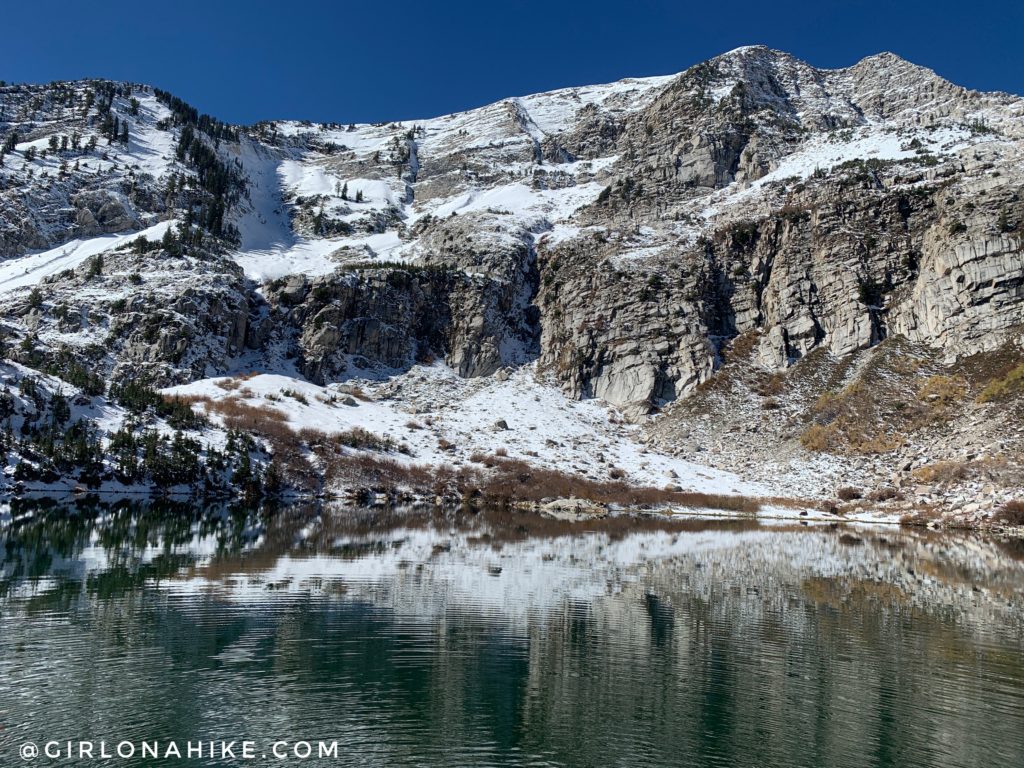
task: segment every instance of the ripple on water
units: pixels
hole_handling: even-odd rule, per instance
[[[730,525],[624,531],[539,530],[506,539],[484,519],[462,527],[405,517],[378,527],[350,517],[319,516],[316,529],[297,514],[290,524],[303,527],[302,543],[285,524],[231,548],[191,534],[171,547],[151,520],[143,548],[129,533],[143,521],[106,520],[125,536],[84,520],[78,536],[48,537],[45,521],[9,530],[0,577],[0,756],[27,739],[161,740],[271,738],[339,741],[341,761],[304,761],[305,765],[406,765],[991,766],[1024,764],[1024,566],[1008,549],[981,539],[860,531],[858,547],[845,546],[838,531]]]

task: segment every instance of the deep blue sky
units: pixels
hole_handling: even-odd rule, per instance
[[[427,117],[477,106],[510,96],[625,77],[672,73],[739,45],[765,43],[823,67],[845,66],[873,53],[888,49],[969,88],[1024,93],[1024,4],[1017,1],[888,0],[884,2],[764,0],[673,2],[665,0],[597,0],[445,1],[251,0],[247,2],[116,0],[93,2],[59,0],[47,3],[4,3],[0,21],[7,30],[0,48],[0,78],[9,82],[36,82],[92,76],[146,82],[170,90],[202,110],[234,123],[276,118],[355,122]]]

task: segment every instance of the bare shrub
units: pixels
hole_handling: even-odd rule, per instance
[[[338,443],[357,450],[372,450],[384,452],[392,452],[398,449],[397,443],[389,437],[380,436],[360,427],[353,427],[334,436]]]
[[[883,487],[873,490],[869,495],[869,499],[876,502],[882,502],[902,498],[902,494],[894,488],[888,487]]]
[[[330,442],[332,438],[330,434],[324,431],[309,427],[304,427],[297,432],[299,439],[311,447],[320,444],[326,444]]]
[[[966,478],[970,473],[970,464],[962,461],[940,461],[920,467],[913,472],[914,477],[926,483],[950,483]]]
[[[963,399],[967,391],[967,383],[963,378],[940,375],[933,375],[928,378],[918,391],[917,396],[919,400],[939,407],[950,405]]]
[[[783,374],[778,372],[770,375],[760,385],[757,389],[758,394],[764,397],[776,396],[782,394],[785,388],[785,379]]]
[[[290,389],[284,389],[280,392],[283,396],[288,397],[304,405],[308,405],[308,400],[302,392]]]
[[[897,434],[880,430],[876,431],[866,429],[864,425],[856,422],[855,417],[843,416],[827,424],[811,424],[800,437],[801,444],[809,451],[820,452],[866,454],[880,454],[892,451],[904,444],[905,438]],[[819,405],[827,410],[831,407],[829,401],[822,405],[819,399]]]
[[[346,386],[342,391],[356,399],[366,402],[373,400],[360,386]]]
[[[324,446],[316,446],[317,453],[321,460],[325,481],[330,485],[346,485],[352,487],[359,487],[377,492],[394,493],[404,486],[424,493],[437,487],[438,473],[434,468],[413,464],[405,464],[393,459],[367,453],[355,454],[324,450]]]
[[[600,481],[541,467],[536,467],[518,459],[505,459],[498,462],[494,470],[481,480],[479,492],[484,499],[493,503],[506,504],[518,501],[537,502],[547,498],[576,498],[601,503],[611,503],[626,506],[647,506],[667,504],[741,512],[755,512],[761,507],[757,498],[688,491],[672,491],[645,486],[635,487],[620,480]]]
[[[832,445],[831,434],[830,430],[825,426],[817,424],[812,424],[800,437],[800,441],[804,448],[810,451],[819,452],[827,451]]]
[[[1006,399],[1024,393],[1024,364],[1020,364],[1001,377],[993,380],[986,386],[977,398],[979,403],[984,403]]]
[[[1012,500],[1007,502],[999,508],[993,517],[995,522],[1011,526],[1024,526],[1024,500]]]
[[[735,337],[727,348],[726,352],[728,360],[733,361],[743,360],[751,356],[760,337],[760,333],[756,331],[742,333]]]
[[[862,498],[862,491],[858,488],[850,486],[839,487],[837,491],[837,497],[843,501],[849,501]]]
[[[231,397],[225,399],[207,402],[207,409],[222,416],[228,428],[258,431],[266,425],[271,423],[282,424],[287,423],[287,415],[269,406],[250,404],[236,397]]]
[[[179,395],[163,395],[164,400],[168,402],[175,402],[191,406],[200,405],[208,408],[209,404],[212,402],[210,397],[206,395],[196,394],[181,394]]]

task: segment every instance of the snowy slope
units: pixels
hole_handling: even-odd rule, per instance
[[[671,484],[712,493],[771,495],[767,487],[744,481],[732,474],[647,451],[639,441],[639,429],[614,419],[615,413],[599,401],[571,401],[558,388],[538,382],[531,367],[523,367],[504,381],[496,378],[480,380],[459,379],[447,366],[418,366],[389,382],[363,381],[321,387],[297,378],[273,374],[248,375],[235,382],[222,378],[199,381],[165,390],[171,395],[200,395],[216,400],[234,399],[282,412],[293,429],[313,428],[337,433],[357,426],[410,447],[409,463],[440,465],[468,462],[474,454],[492,455],[503,448],[510,457],[606,481],[612,468],[623,469],[635,483],[660,487]],[[346,392],[356,383],[365,395],[346,404]],[[455,446],[454,452],[439,447],[447,442]],[[494,426],[503,421],[508,428]]]
[[[74,240],[57,248],[23,257],[0,262],[0,292],[4,292],[36,285],[46,277],[75,268],[89,258],[121,247],[141,237],[151,241],[159,241],[170,227],[175,225],[175,221],[164,221],[140,231],[116,235],[110,235],[82,240]]]
[[[643,108],[673,77],[622,80],[608,85],[572,88],[502,101],[475,110],[431,119],[338,128],[289,122],[274,123],[276,133],[299,144],[317,142],[342,148],[328,154],[292,149],[271,153],[244,141],[240,158],[250,179],[249,198],[236,222],[243,238],[236,260],[254,280],[264,281],[296,273],[319,275],[332,271],[339,262],[329,256],[342,247],[361,251],[363,260],[408,261],[420,255],[416,242],[400,240],[395,227],[385,231],[358,232],[368,214],[393,211],[402,226],[411,226],[425,217],[444,217],[475,212],[505,215],[538,234],[566,222],[579,208],[594,201],[605,185],[594,177],[605,177],[618,157],[614,156],[542,164],[543,173],[560,177],[557,189],[532,183],[538,143],[572,128],[582,109],[596,106],[620,116]],[[330,218],[352,224],[358,230],[350,236],[320,238],[294,235],[285,212],[291,200],[311,197]],[[375,165],[394,154],[409,151],[409,178],[383,177]],[[467,156],[487,168],[487,178],[470,172],[453,181],[435,168],[449,168],[456,160]],[[344,201],[339,193],[343,186],[348,194]]]

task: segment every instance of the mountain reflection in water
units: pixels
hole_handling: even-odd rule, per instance
[[[272,511],[190,510],[172,506],[52,509],[21,505],[0,517],[4,543],[0,579],[0,764],[15,764],[18,745],[25,741],[262,738],[339,740],[341,757],[302,765],[372,765],[1019,766],[1024,762],[1024,554],[1015,544],[970,536],[841,527],[765,526],[751,520],[719,522],[616,519],[575,524],[498,511],[473,515],[296,507]],[[174,765],[250,765],[263,763],[199,759]]]

